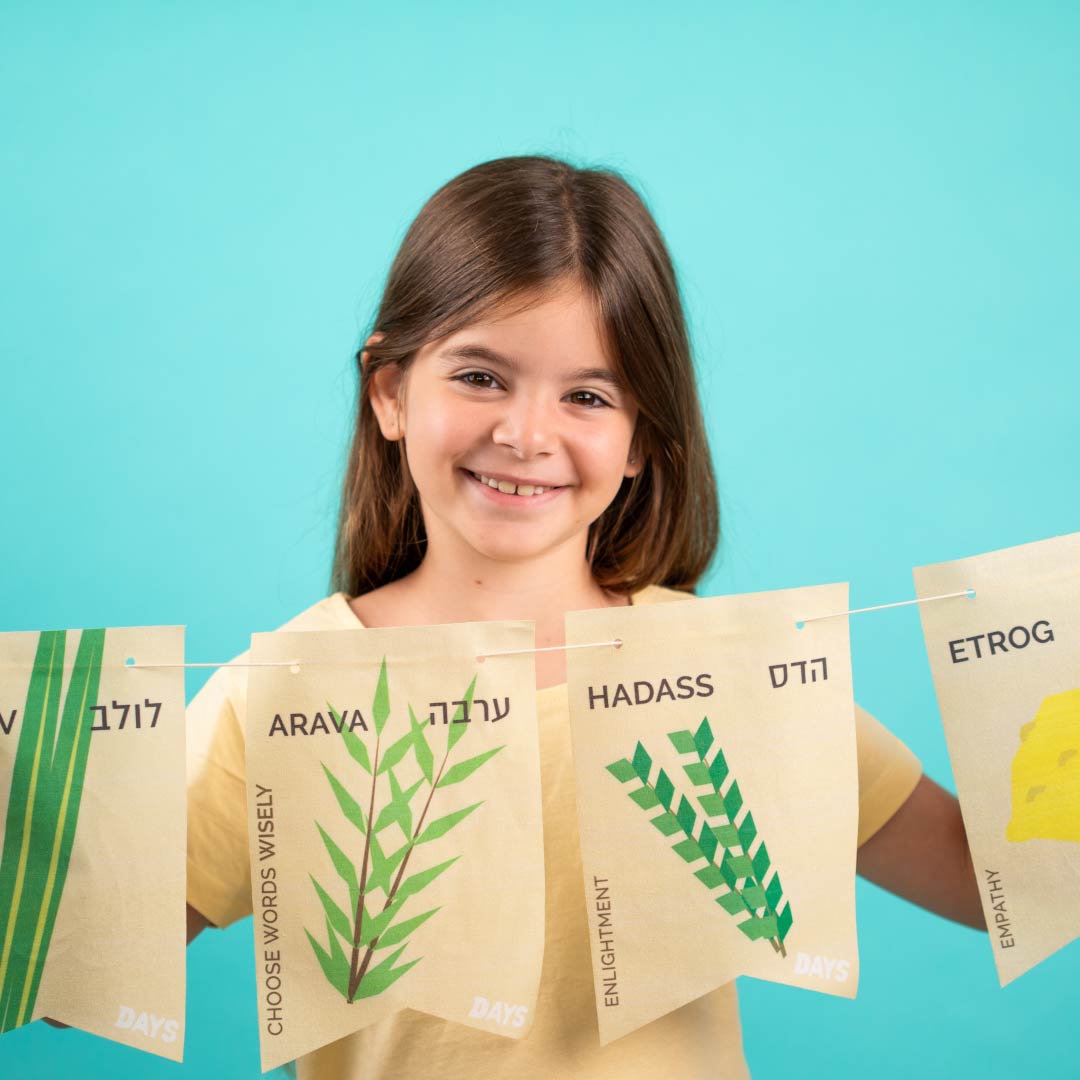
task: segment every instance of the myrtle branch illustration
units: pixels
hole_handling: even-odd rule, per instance
[[[427,822],[436,792],[466,780],[505,747],[501,745],[448,766],[452,752],[471,726],[469,713],[476,682],[474,675],[447,728],[446,748],[438,768],[424,727],[409,704],[409,729],[384,749],[383,737],[391,714],[385,656],[382,663],[371,710],[375,735],[373,750],[343,723],[333,706],[329,707],[351,758],[370,779],[366,809],[323,762],[323,769],[343,815],[363,838],[359,869],[345,852],[355,844],[339,845],[321,824],[315,823],[335,870],[349,891],[349,915],[312,874],[311,879],[325,914],[328,945],[325,949],[310,931],[304,929],[326,978],[348,1003],[382,993],[421,960],[422,956],[395,966],[409,943],[409,935],[440,910],[439,906],[396,922],[406,902],[429,885],[459,859],[458,855],[405,876],[415,849],[440,839],[483,804],[482,800]],[[420,774],[413,784],[403,785],[394,768],[404,768],[410,751]],[[396,825],[405,841],[388,853],[387,830]],[[396,946],[395,951],[372,967],[375,952]],[[424,802],[415,823],[412,803],[418,795]],[[377,810],[376,803],[388,785],[389,797]]]
[[[82,631],[61,713],[66,631],[46,631],[39,635],[14,762],[0,865],[0,1032],[8,1031],[31,1021],[62,895],[75,838],[91,738],[93,706],[97,704],[105,629]]]
[[[667,772],[658,765],[651,781],[654,764],[644,745],[638,741],[632,760],[620,759],[605,767],[623,785],[635,780],[641,784],[627,794],[645,812],[660,807],[661,812],[649,820],[665,838],[684,835],[671,849],[689,864],[705,859],[705,864],[693,873],[710,891],[723,888],[715,903],[739,921],[736,926],[749,940],[768,940],[780,957],[787,957],[784,941],[794,922],[789,903],[783,902],[783,892],[778,873],[774,870],[766,883],[772,861],[749,810],[745,809],[739,785],[731,773],[722,749],[717,745],[711,760],[707,757],[715,742],[707,716],[693,734],[687,729],[667,734],[677,753],[694,757],[682,766],[688,780],[698,789],[693,793],[702,812],[700,816],[686,796],[678,792]]]

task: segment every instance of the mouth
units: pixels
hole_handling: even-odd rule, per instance
[[[463,468],[462,472],[479,491],[481,495],[493,501],[498,505],[521,506],[545,504],[558,497],[559,493],[564,490],[566,486],[551,486],[543,488],[542,492],[537,493],[534,485],[525,485],[508,492],[493,486],[479,474]]]

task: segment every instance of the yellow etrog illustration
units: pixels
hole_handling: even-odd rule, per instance
[[[1021,744],[1012,763],[1012,817],[1006,829],[1006,840],[1016,842],[1039,838],[1080,842],[1080,688],[1049,696],[1043,700],[1033,720],[1020,729]]]

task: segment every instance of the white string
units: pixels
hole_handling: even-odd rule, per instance
[[[478,655],[477,659],[482,661],[485,657],[511,655],[578,648],[586,648],[610,645],[619,648],[623,644],[621,638],[610,641],[569,645],[559,645],[529,649],[502,651]]]
[[[959,597],[973,598],[974,590],[970,588],[960,592],[947,594],[861,608],[798,620],[796,625],[800,627],[804,624],[809,622],[861,613],[917,604]]]
[[[849,615],[960,597],[974,597],[974,590],[969,588],[961,592],[873,606],[798,620],[796,624],[800,629],[805,623]],[[131,668],[203,668],[290,667],[296,674],[303,666],[298,660],[276,662],[153,664],[130,663],[124,666]],[[569,645],[557,645],[527,649],[500,651],[477,655],[476,659],[481,662],[488,657],[527,654],[540,652],[609,646],[622,647],[622,638],[613,640]]]

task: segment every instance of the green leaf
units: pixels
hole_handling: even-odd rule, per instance
[[[676,815],[684,832],[688,835],[692,835],[696,821],[696,815],[692,806],[685,796],[680,796],[680,802]]]
[[[359,897],[359,888],[355,868],[351,862],[320,824],[316,820],[316,824],[332,862],[339,875],[346,884],[349,890],[351,905],[354,911]]]
[[[352,938],[352,923],[350,919],[326,892],[313,875],[309,875],[325,911],[329,925],[347,941],[351,944]]]
[[[483,804],[483,800],[462,809],[455,811],[436,820],[429,824],[417,838],[416,843],[421,844],[441,837],[462,820]]]
[[[739,825],[738,829],[739,841],[744,850],[748,852],[750,847],[757,835],[757,829],[752,814],[748,811]]]
[[[697,786],[711,785],[711,780],[708,768],[703,762],[699,761],[683,766],[685,772],[691,783]]]
[[[743,896],[747,904],[753,908],[761,908],[767,905],[765,890],[758,884],[749,882],[743,890]]]
[[[750,940],[769,939],[777,936],[778,930],[777,917],[769,915],[770,916],[755,916],[738,924],[738,929],[746,935]]]
[[[429,785],[433,783],[433,753],[427,741],[425,731],[425,724],[417,720],[410,704],[409,708],[410,724],[414,737],[413,748],[417,762],[423,774]]]
[[[765,843],[761,842],[753,857],[752,861],[755,875],[759,881],[763,881],[765,876],[771,865],[771,861]]]
[[[366,973],[355,993],[354,1000],[375,996],[385,990],[423,958],[415,959],[394,970],[393,965],[407,946],[403,945],[394,953],[384,961]]]
[[[725,853],[723,862],[738,879],[753,877],[753,868],[750,859],[744,855],[734,855],[729,851]]]
[[[379,814],[374,827],[375,832],[381,831],[397,821],[407,839],[411,839],[413,826],[410,802],[423,782],[423,777],[408,789],[402,789],[392,769],[388,769],[391,789],[391,799]]]
[[[323,768],[340,807],[347,819],[357,827],[362,834],[366,831],[363,814],[361,807],[331,772],[326,765],[322,763]]]
[[[746,911],[746,906],[742,900],[740,894],[736,891],[729,891],[716,898],[716,902],[721,906],[730,914],[738,914]]]
[[[372,706],[372,713],[376,734],[380,736],[388,718],[390,710],[387,675],[386,657],[383,656]]]
[[[464,780],[483,765],[487,761],[506,746],[499,746],[458,763],[446,771],[438,782],[437,787],[441,788]]]
[[[694,735],[694,744],[699,756],[703,758],[714,742],[713,734],[706,716]]]
[[[725,807],[729,818],[734,821],[743,803],[741,792],[737,781],[733,781],[727,792],[723,797]]]
[[[674,814],[669,811],[650,819],[653,825],[665,836],[670,836],[675,833],[681,831],[681,826]]]
[[[638,742],[635,749],[632,764],[637,775],[642,782],[647,784],[649,780],[649,774],[652,763],[652,759],[641,742]]]
[[[730,772],[724,755],[722,750],[718,749],[716,754],[710,765],[709,770],[710,777],[715,791],[718,793],[722,784]]]
[[[726,816],[726,811],[724,806],[722,797],[714,792],[713,794],[701,795],[696,796],[699,804],[706,815],[711,816]]]
[[[606,766],[606,769],[618,780],[623,783],[632,779],[637,775],[632,764],[627,759],[623,758]]]
[[[464,734],[469,724],[460,722],[464,719],[463,706],[459,705],[452,718],[448,738],[448,751],[452,749]],[[464,708],[471,708],[476,681],[475,674],[462,700],[466,703]]]
[[[673,847],[674,851],[687,862],[691,862],[703,857],[703,853],[700,846],[697,841],[691,838],[685,838]]]
[[[371,765],[366,745],[354,732],[342,727],[341,734],[343,741],[350,756],[369,774],[371,773]]]
[[[310,932],[305,929],[305,933],[328,981],[336,989],[347,999],[348,993],[349,965],[343,953],[337,958],[333,957],[324,950]]]
[[[739,842],[738,831],[733,825],[727,824],[717,826],[712,826],[712,831],[718,842],[726,848],[738,846]]]
[[[391,877],[407,853],[413,845],[411,839],[402,845],[392,854],[386,856],[376,835],[373,831],[371,838],[371,846],[372,868],[368,878],[368,886],[371,890],[380,889],[388,895],[392,887]]]
[[[665,770],[661,768],[658,773],[655,788],[657,797],[666,809],[670,810],[675,789],[673,783]]]
[[[691,753],[696,753],[696,747],[693,735],[687,730],[668,733],[668,737],[671,742],[678,753],[682,754]]]
[[[398,763],[412,746],[414,737],[412,730],[403,735],[391,745],[381,757],[377,771],[379,775]]]
[[[366,919],[361,935],[360,944],[367,946],[375,939],[380,937],[387,927],[396,916],[407,898],[396,897],[393,901],[384,906],[383,910],[370,919]]]
[[[776,910],[783,895],[781,883],[778,874],[774,873],[771,877],[765,889],[766,897],[766,902],[771,909]]]
[[[703,868],[695,872],[695,876],[709,889],[717,888],[723,883],[724,879],[719,867],[711,863]]]
[[[396,897],[402,901],[406,898],[419,892],[449,868],[461,856],[455,856],[450,859],[418,873],[411,875],[402,882]]]
[[[793,922],[790,905],[785,904],[783,911],[781,911],[777,919],[777,923],[778,935],[781,941],[785,940],[788,932]]]
[[[631,799],[643,809],[650,809],[660,804],[660,800],[652,787],[644,785],[629,793]]]
[[[440,906],[420,915],[413,917],[387,929],[379,938],[376,949],[393,946],[406,939],[410,933],[441,909]]]
[[[702,850],[706,857],[711,861],[714,859],[718,846],[718,842],[716,838],[715,833],[708,824],[703,824],[699,834],[699,843]]]

